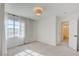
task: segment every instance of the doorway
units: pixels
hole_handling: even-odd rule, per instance
[[[62,38],[62,42],[66,45],[68,45],[69,41],[69,23],[67,22],[62,22],[61,25],[62,26],[61,29],[62,35],[61,33]]]

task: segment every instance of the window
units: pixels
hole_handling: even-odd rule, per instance
[[[20,33],[20,24],[21,26],[20,22],[16,21],[15,22],[15,33],[14,31],[15,35],[15,36],[19,37]]]
[[[12,24],[14,24],[13,20],[7,20],[7,37],[9,38],[10,37],[14,37],[14,31],[13,33],[14,29],[14,25]]]
[[[20,37],[24,38],[25,35],[24,34],[25,28],[24,30],[25,26],[24,23],[21,23],[21,28],[20,33]]]
[[[25,32],[24,28],[25,30],[25,26],[24,22],[17,21],[15,20],[10,19],[8,20],[7,21],[7,25],[6,23],[7,31],[7,36],[6,34],[7,38],[17,37],[20,38],[24,38],[24,30]]]

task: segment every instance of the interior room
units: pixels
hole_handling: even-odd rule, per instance
[[[69,28],[68,24],[64,23],[64,24],[63,28],[64,26],[63,31],[64,37],[63,38],[65,43],[68,43],[69,35]]]
[[[79,32],[78,34],[79,26],[79,3],[6,3],[4,4],[0,4],[0,23],[1,21],[0,25],[1,29],[0,27],[0,55],[9,56],[79,56],[79,50],[78,52],[79,46],[79,36],[78,38]]]
[[[62,34],[61,32],[62,42],[66,45],[68,45],[69,41],[69,23],[67,22],[62,22],[61,24],[61,28]]]

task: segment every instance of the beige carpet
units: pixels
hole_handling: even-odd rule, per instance
[[[78,56],[79,54],[79,52],[74,51],[73,49],[69,48],[68,47],[61,44],[62,45],[54,46],[50,45],[39,42],[35,42],[21,46],[16,47],[8,49],[8,55],[11,56]]]

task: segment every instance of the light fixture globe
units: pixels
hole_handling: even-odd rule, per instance
[[[39,7],[36,7],[35,6],[34,11],[37,16],[41,16],[41,15],[43,12],[43,8]]]

